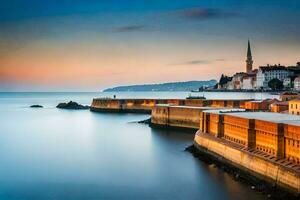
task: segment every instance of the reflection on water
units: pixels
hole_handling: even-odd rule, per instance
[[[193,139],[193,134],[180,131],[173,131],[150,128],[146,125],[131,122],[148,118],[148,115],[126,114],[103,114],[86,111],[78,111],[60,110],[55,108],[58,99],[68,100],[68,96],[49,94],[42,97],[38,96],[18,97],[14,96],[0,98],[0,161],[0,199],[117,199],[206,199],[210,200],[221,199],[264,199],[265,197],[253,191],[247,186],[233,180],[230,176],[219,169],[195,159],[192,155],[184,151],[185,147],[191,144]],[[34,103],[45,104],[47,108],[39,109],[27,108]],[[90,96],[81,96],[82,101],[88,101]]]

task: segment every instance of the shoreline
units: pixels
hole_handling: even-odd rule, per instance
[[[203,162],[209,165],[214,164],[218,169],[222,170],[230,175],[232,179],[241,183],[247,184],[253,190],[257,192],[261,193],[265,195],[270,199],[279,200],[287,199],[292,200],[296,200],[300,197],[295,195],[294,194],[274,185],[273,185],[266,181],[261,178],[258,178],[247,172],[227,162],[222,159],[216,157],[211,154],[207,153],[207,149],[205,149],[194,143],[186,148],[185,151],[191,153],[194,157]]]
[[[258,184],[259,188],[265,189],[271,193],[273,189],[278,190],[282,193],[286,193],[290,196],[299,198],[300,195],[299,190],[299,184],[300,176],[298,171],[289,167],[284,165],[280,160],[276,160],[271,163],[270,159],[265,157],[265,155],[254,151],[248,148],[244,148],[234,143],[217,138],[209,134],[198,131],[195,135],[195,137],[193,145],[197,153],[203,157],[217,163],[221,166],[226,166],[230,169],[233,169],[233,172],[243,173],[247,181],[251,184]]]

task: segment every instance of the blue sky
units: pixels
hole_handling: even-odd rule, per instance
[[[255,66],[279,63],[292,65],[299,61],[300,43],[299,37],[300,1],[291,0],[175,0],[80,0],[3,0],[0,3],[0,75],[0,91],[58,91],[78,90],[91,91],[118,85],[130,84],[209,79],[213,78],[218,79],[221,73],[231,74],[237,71],[244,71],[247,39],[251,39]]]

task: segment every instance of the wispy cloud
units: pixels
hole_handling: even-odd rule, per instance
[[[216,62],[226,61],[224,60],[226,59],[220,58],[216,59],[210,60],[201,59],[203,60],[198,59],[200,60],[191,60],[177,63],[169,64],[170,65],[202,65],[211,63]]]
[[[114,32],[132,32],[141,31],[145,30],[146,27],[143,25],[127,25],[129,26],[124,26],[118,27],[114,29]]]
[[[196,7],[194,8],[190,8],[186,9],[178,10],[176,12],[177,15],[188,19],[201,20],[211,19],[220,18],[231,17],[235,17],[239,16],[239,14],[230,12],[226,12],[219,9],[215,9],[205,8]]]

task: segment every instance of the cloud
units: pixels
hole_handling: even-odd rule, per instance
[[[143,31],[145,28],[145,26],[141,25],[128,25],[130,26],[125,26],[119,27],[114,29],[114,32],[130,32]]]
[[[210,62],[207,60],[190,60],[192,61],[188,61],[181,64],[183,64],[192,65],[203,64],[207,64]]]
[[[177,15],[178,15],[185,18],[199,20],[211,19],[220,18],[231,17],[235,17],[239,15],[236,13],[226,12],[218,9],[200,8],[190,8],[188,9],[184,9],[176,11]]]
[[[219,59],[209,60],[192,60],[178,63],[172,64],[169,65],[200,65],[207,64],[215,62],[225,61],[225,59],[221,58],[217,58]]]

